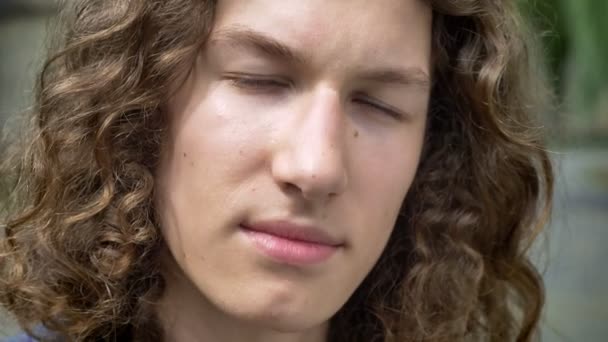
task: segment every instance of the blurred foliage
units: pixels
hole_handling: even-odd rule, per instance
[[[565,114],[560,117],[560,125],[572,134],[587,135],[598,141],[608,141],[608,19],[608,1],[604,0],[518,0],[535,29],[541,33],[540,39],[547,62],[549,74],[559,99],[565,104],[561,107]]]

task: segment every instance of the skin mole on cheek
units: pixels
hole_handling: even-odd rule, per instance
[[[358,130],[355,130],[353,134],[354,139],[355,138],[358,138],[359,134]]]

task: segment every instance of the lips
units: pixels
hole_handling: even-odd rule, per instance
[[[256,249],[268,257],[277,262],[294,265],[306,265],[317,264],[327,260],[344,244],[341,241],[315,226],[295,224],[287,221],[267,221],[241,225],[242,230]]]
[[[341,241],[323,230],[314,226],[308,225],[300,225],[286,221],[262,221],[249,224],[243,224],[241,225],[244,229],[256,232],[264,233],[290,240],[337,247],[343,244]]]

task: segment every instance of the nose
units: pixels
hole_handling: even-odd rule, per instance
[[[345,155],[345,122],[342,112],[342,107],[339,94],[331,89],[322,89],[311,93],[295,107],[295,112],[285,114],[293,119],[280,134],[273,156],[271,169],[274,179],[284,187],[296,189],[305,199],[312,200],[333,197],[342,193],[347,186],[348,179]]]

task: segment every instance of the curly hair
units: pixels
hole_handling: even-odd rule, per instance
[[[38,81],[31,133],[27,146],[13,153],[4,178],[13,184],[0,245],[0,301],[29,333],[40,324],[68,340],[162,340],[162,329],[154,314],[154,305],[163,292],[163,278],[160,272],[160,251],[163,245],[153,204],[155,185],[154,171],[165,132],[164,109],[174,85],[180,83],[204,44],[212,26],[216,0],[76,0],[63,12],[60,48],[45,63]],[[553,183],[552,168],[536,118],[542,86],[537,80],[525,28],[514,0],[462,0],[458,1],[433,1],[433,84],[425,144],[421,164],[383,255],[355,293],[330,321],[330,341],[531,341],[536,335],[544,297],[543,282],[527,255],[528,248],[549,219]]]

